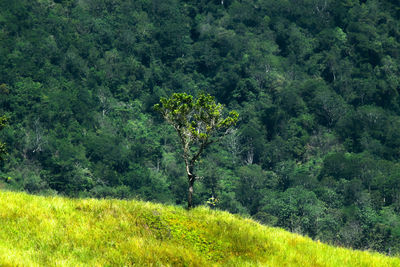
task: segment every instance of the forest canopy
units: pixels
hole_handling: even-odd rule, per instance
[[[211,196],[218,198],[217,208],[248,215],[263,223],[288,229],[325,242],[361,249],[371,249],[393,254],[400,252],[400,97],[400,8],[395,0],[315,0],[311,1],[239,0],[208,0],[194,1],[172,0],[142,0],[134,1],[112,0],[19,0],[15,1],[0,1],[0,114],[9,117],[9,125],[0,132],[0,141],[6,144],[8,155],[0,164],[0,187],[40,194],[58,194],[73,197],[91,197],[136,198],[184,206],[186,199],[186,178],[176,134],[152,108],[161,98],[176,92],[198,96],[202,91],[214,96],[216,101],[241,113],[236,129],[221,142],[209,146],[198,167],[199,182],[195,186],[194,205],[205,204]]]

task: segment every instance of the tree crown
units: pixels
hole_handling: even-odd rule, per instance
[[[185,93],[175,93],[169,98],[161,98],[160,103],[155,105],[155,109],[160,112],[167,122],[173,126],[177,131],[183,145],[185,153],[189,153],[189,145],[195,143],[200,143],[200,153],[208,145],[218,140],[218,138],[223,136],[229,133],[229,129],[237,123],[239,114],[235,111],[231,111],[227,116],[223,116],[223,105],[215,102],[215,98],[208,94],[201,94],[196,100],[192,96]],[[199,155],[194,158],[195,161]]]

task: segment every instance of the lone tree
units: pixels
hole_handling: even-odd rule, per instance
[[[239,116],[236,111],[231,111],[227,116],[223,117],[223,105],[216,103],[214,97],[208,94],[202,94],[195,100],[192,96],[185,93],[175,93],[169,98],[161,98],[160,103],[155,105],[154,108],[161,113],[165,120],[174,127],[178,134],[183,148],[183,156],[186,167],[186,171],[188,179],[188,209],[192,208],[193,187],[196,179],[194,171],[196,163],[206,147],[222,138],[224,136],[229,133],[230,129],[236,124]]]
[[[0,160],[4,159],[3,158],[3,155],[7,154],[6,153],[6,148],[4,143],[0,142]],[[1,116],[0,119],[0,130],[1,130],[7,125],[7,121],[8,122],[6,117],[5,116]]]

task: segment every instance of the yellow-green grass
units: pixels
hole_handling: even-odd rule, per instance
[[[201,206],[190,211],[178,207],[135,201],[80,199],[71,199],[59,197],[43,197],[11,192],[0,192],[0,266],[178,266],[353,266],[400,266],[400,259],[387,257],[376,253],[357,251],[330,246],[280,229],[263,226],[249,219],[245,219],[225,212],[215,211]]]

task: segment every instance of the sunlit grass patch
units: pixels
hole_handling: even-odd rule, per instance
[[[0,266],[400,266],[400,258],[391,258],[375,253],[356,251],[329,246],[299,235],[289,233],[281,229],[263,226],[251,220],[224,212],[212,210],[204,207],[199,207],[189,211],[178,207],[135,201],[83,199],[72,199],[57,197],[39,197],[22,193],[0,192]]]

